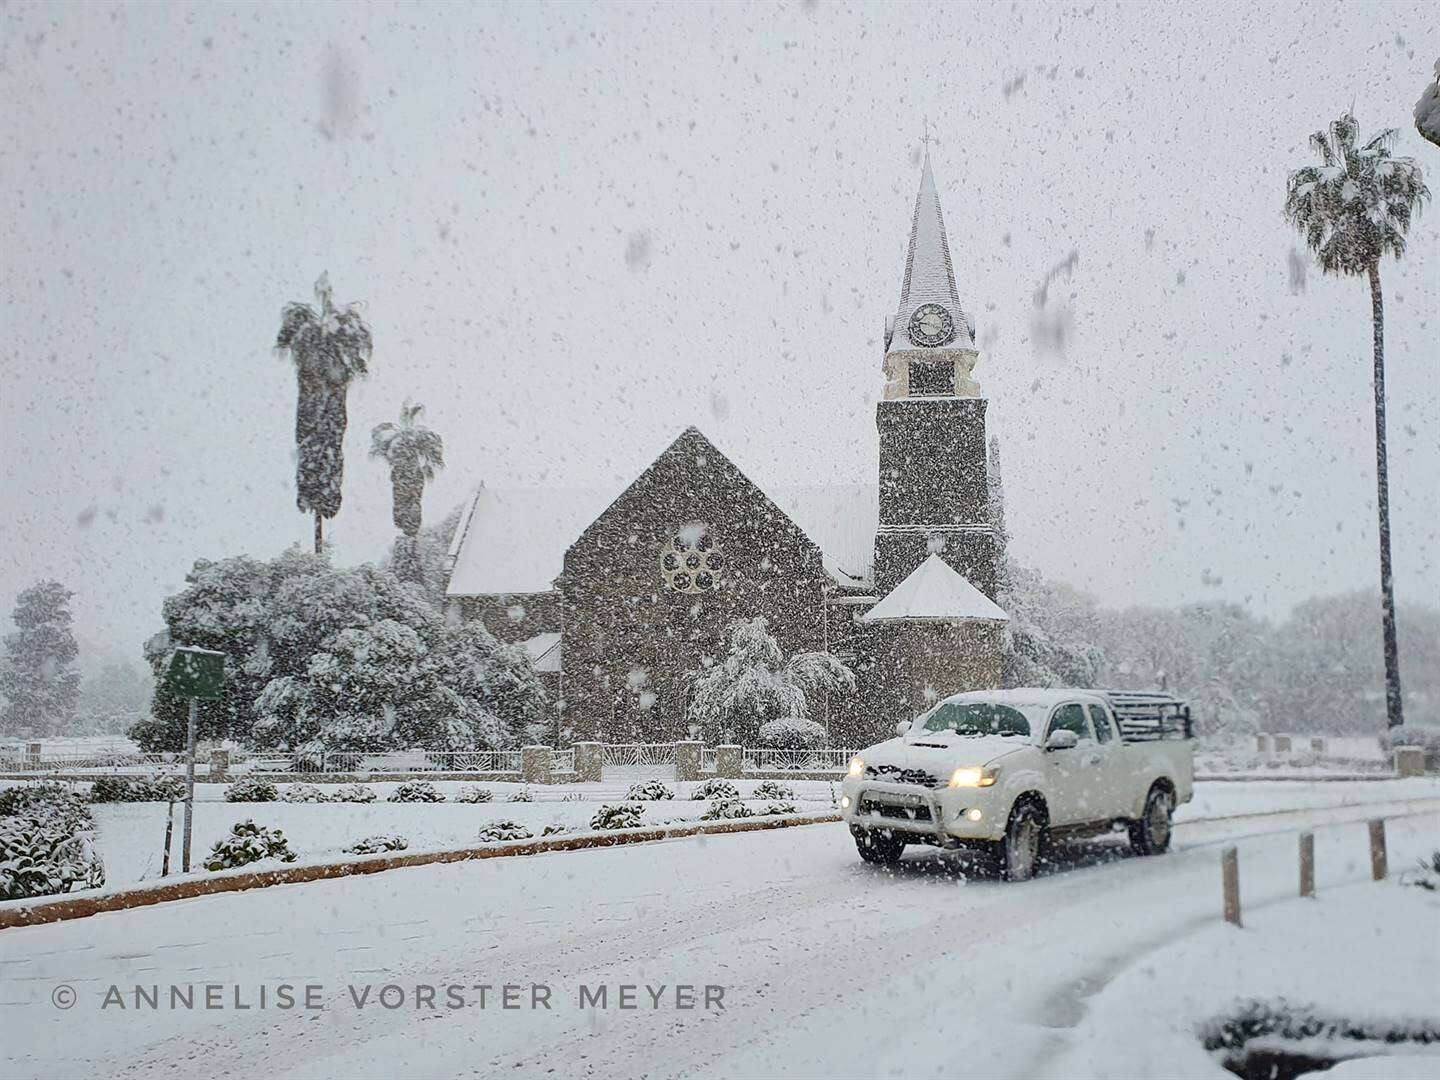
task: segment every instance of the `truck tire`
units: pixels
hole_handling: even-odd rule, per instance
[[[1130,842],[1137,855],[1154,855],[1164,853],[1169,847],[1173,830],[1171,819],[1173,808],[1172,798],[1169,792],[1157,785],[1150,789],[1140,820],[1129,823]]]
[[[1010,882],[1030,880],[1034,875],[1039,865],[1046,838],[1047,824],[1044,812],[1033,802],[1027,801],[1019,804],[1012,811],[1007,825],[1005,837],[999,844],[1000,870],[1003,879]]]
[[[865,862],[878,865],[893,865],[901,859],[907,843],[892,832],[881,830],[869,830],[854,836],[859,855]]]

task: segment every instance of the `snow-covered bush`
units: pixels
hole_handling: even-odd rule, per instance
[[[251,778],[241,778],[227,787],[224,795],[226,802],[271,802],[278,801],[279,795],[276,785],[268,781]]]
[[[446,801],[444,794],[439,791],[429,781],[411,781],[400,784],[397,788],[388,798],[388,802],[403,803],[437,803]]]
[[[1380,747],[1389,755],[1398,747],[1418,747],[1424,751],[1426,769],[1431,771],[1440,770],[1440,728],[1415,724],[1405,724],[1388,730],[1379,737]]]
[[[184,781],[178,777],[162,776],[143,778],[115,776],[102,776],[94,781],[91,787],[90,798],[91,803],[109,803],[159,801],[167,801],[184,798]]]
[[[855,676],[840,660],[826,652],[797,653],[787,661],[776,639],[769,632],[766,618],[739,620],[730,625],[728,651],[720,661],[688,673],[691,694],[687,720],[700,727],[706,741],[713,744],[728,743],[754,745],[758,727],[769,719],[806,716],[809,695],[818,692],[839,692],[855,690]]]
[[[461,789],[454,798],[454,802],[471,804],[488,803],[493,800],[493,792],[477,785],[470,785]]]
[[[290,849],[282,831],[259,826],[252,818],[233,824],[229,835],[215,844],[203,865],[205,869],[214,871],[243,866],[260,860],[273,858],[285,862],[294,862],[296,857]]]
[[[62,893],[81,888],[96,888],[104,883],[103,865],[95,847],[91,812],[84,801],[60,783],[44,782],[23,784],[0,791],[0,899],[14,899]]]
[[[625,804],[610,804],[601,806],[591,819],[590,829],[607,830],[640,827],[642,822],[644,806]]]
[[[795,790],[790,786],[780,782],[771,780],[765,780],[756,785],[751,798],[758,800],[762,799],[777,800],[787,800],[795,798],[796,794]]]
[[[331,792],[330,801],[334,802],[355,803],[374,803],[377,799],[376,792],[370,787],[356,783],[337,787]]]
[[[542,837],[556,835],[569,832],[569,827],[562,822],[557,821],[545,825],[542,831]]]
[[[376,835],[367,837],[352,844],[344,849],[345,853],[358,854],[371,854],[389,851],[398,851],[408,849],[408,839],[399,835]]]
[[[762,748],[785,750],[808,750],[822,748],[827,740],[827,734],[822,724],[800,717],[788,717],[768,721],[759,728],[756,744]]]
[[[329,801],[325,792],[315,785],[302,783],[289,786],[281,795],[281,801],[289,803],[321,803]]]
[[[653,778],[631,785],[625,796],[626,801],[655,801],[672,800],[675,796],[673,791],[660,780]]]
[[[512,820],[501,820],[488,823],[481,828],[478,833],[478,840],[483,843],[529,839],[534,835],[527,827],[520,823]]]
[[[794,814],[798,812],[797,806],[792,802],[771,802],[759,810],[758,815],[763,816]]]
[[[747,818],[755,815],[738,799],[722,799],[715,800],[702,816],[700,820],[721,820]]]
[[[719,778],[711,778],[702,783],[691,795],[692,800],[700,801],[713,799],[730,800],[740,800],[740,792],[731,781]]]
[[[1430,856],[1420,859],[1416,868],[1402,871],[1399,878],[1401,884],[1420,887],[1429,891],[1440,891],[1440,850],[1436,850]]]
[[[533,795],[528,788],[524,788],[511,794],[508,801],[514,803],[530,803],[534,801]]]

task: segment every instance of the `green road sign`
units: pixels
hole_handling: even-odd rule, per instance
[[[225,654],[218,651],[188,647],[178,647],[172,655],[166,674],[166,688],[178,696],[202,699],[219,699],[223,694]]]

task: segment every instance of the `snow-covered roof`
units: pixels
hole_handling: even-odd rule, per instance
[[[946,563],[938,554],[932,553],[898,585],[860,618],[865,623],[900,620],[1009,622],[1009,616],[978,589]]]
[[[537,635],[521,643],[531,661],[533,668],[537,673],[561,672],[561,634],[556,631]]]
[[[899,308],[887,336],[887,353],[903,349],[917,349],[925,347],[909,338],[910,321],[917,308],[928,303],[936,303],[945,307],[956,321],[956,336],[950,347],[974,348],[974,325],[959,299],[945,226],[927,147],[909,240]]]

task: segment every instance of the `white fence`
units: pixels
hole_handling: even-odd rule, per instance
[[[789,750],[769,749],[744,749],[743,754],[745,772],[792,771],[811,771],[844,773],[858,750],[844,748],[830,749]]]
[[[610,767],[675,765],[676,761],[675,743],[627,743],[625,744],[605,744],[603,754],[603,764]]]

